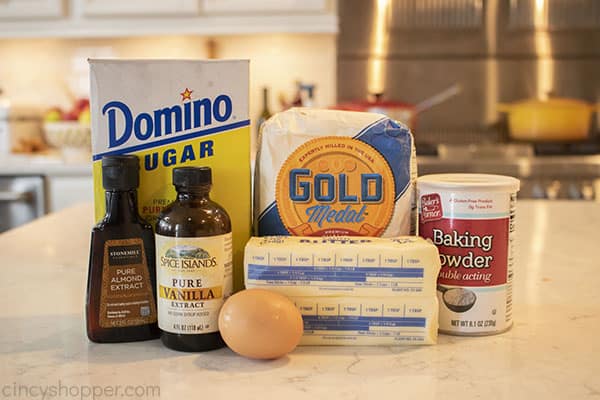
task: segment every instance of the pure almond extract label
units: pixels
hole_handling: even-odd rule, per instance
[[[134,326],[150,324],[156,322],[157,316],[153,293],[147,266],[146,256],[142,239],[108,240],[105,244],[103,261],[102,284],[100,304],[100,327],[108,328]]]
[[[160,329],[167,332],[179,334],[197,334],[218,332],[218,316],[225,299],[232,294],[232,233],[222,235],[196,238],[180,238],[156,235],[158,311],[158,324]]]

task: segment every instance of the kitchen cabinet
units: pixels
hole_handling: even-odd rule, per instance
[[[200,8],[199,0],[174,0],[170,1],[158,0],[129,0],[125,1],[119,0],[78,0],[82,2],[81,7],[83,15],[93,17],[97,16],[102,17],[138,16],[174,15],[191,16],[198,15]]]
[[[12,228],[19,226],[42,216],[45,212],[44,180],[42,176],[4,176],[0,175],[0,233]]]
[[[4,20],[27,19],[50,18],[64,16],[63,0],[2,0],[0,3],[0,21]]]
[[[81,202],[93,202],[93,190],[92,167],[88,160],[79,162],[74,161],[68,162],[62,160],[58,154],[49,154],[47,155],[11,155],[0,158],[0,180],[5,179],[18,180],[24,177],[38,177],[43,178],[43,188],[37,196],[43,204],[42,211],[35,216],[38,216],[44,212],[54,212]]]
[[[204,5],[203,10],[207,13],[216,13],[225,12],[234,14],[238,14],[246,12],[268,12],[325,12],[327,9],[327,0],[266,0],[258,1],[236,0],[204,0]]]
[[[48,212],[55,212],[81,202],[89,202],[93,201],[93,180],[91,176],[47,176]]]
[[[0,0],[0,38],[16,38],[25,37],[44,38],[49,37],[74,38],[121,37],[148,35],[218,35],[280,33],[338,33],[338,20],[335,0],[269,0],[253,1],[231,0],[175,0],[171,1],[151,0]],[[58,19],[39,19],[40,15],[65,17]]]

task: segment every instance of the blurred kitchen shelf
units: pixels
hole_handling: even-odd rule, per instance
[[[101,17],[110,16],[115,16],[119,17],[128,16],[151,15],[159,16],[160,15],[199,15],[201,5],[198,0],[176,0],[172,1],[156,0],[129,0],[125,1],[119,0],[70,0],[75,4],[80,5],[84,16],[97,16]]]
[[[91,153],[86,161],[81,158],[65,159],[59,151],[53,150],[42,154],[13,154],[0,156],[0,176],[29,176],[34,175],[57,176],[75,176],[92,177],[92,172]]]
[[[335,0],[290,0],[280,1],[268,0],[252,3],[251,8],[245,0],[228,0],[224,1],[202,0],[178,0],[172,3],[167,3],[161,0],[133,0],[124,2],[120,0],[69,0],[62,3],[64,7],[59,9],[43,18],[36,14],[34,5],[40,3],[47,8],[52,5],[56,7],[57,0],[30,0],[28,7],[18,6],[20,0],[5,0],[10,6],[0,5],[0,38],[90,37],[114,37],[171,34],[226,35],[270,33],[338,33],[338,20]]]
[[[24,18],[29,19],[62,17],[64,14],[64,9],[62,0],[30,0],[26,1],[10,0],[0,1],[0,20]]]
[[[337,33],[337,15],[249,15],[247,16],[216,16],[198,17],[135,18],[70,20],[21,21],[0,22],[0,38],[17,38],[74,37],[78,38],[95,37],[115,37],[172,34],[225,35],[270,33]]]

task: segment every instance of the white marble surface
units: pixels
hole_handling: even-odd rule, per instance
[[[60,398],[79,398],[89,390],[125,390],[128,384],[141,395],[144,389],[134,386],[151,385],[160,389],[160,398],[258,399],[281,398],[288,400],[304,398],[376,399],[381,398],[412,399],[595,399],[600,397],[600,266],[596,251],[600,246],[600,205],[594,203],[522,201],[518,206],[517,269],[514,304],[515,327],[505,334],[476,338],[440,336],[439,345],[424,347],[304,347],[279,360],[263,362],[244,359],[225,349],[206,353],[186,354],[167,350],[157,341],[128,344],[92,344],[85,337],[83,310],[90,227],[92,223],[91,205],[83,205],[49,216],[0,236],[0,398],[43,398],[33,387],[62,390]],[[147,393],[136,398],[159,398]]]
[[[32,155],[18,154],[0,155],[0,176],[5,175],[17,176],[22,175],[68,176],[92,176],[92,170],[91,153],[86,153],[76,149],[60,153],[57,151],[49,151],[43,154]]]

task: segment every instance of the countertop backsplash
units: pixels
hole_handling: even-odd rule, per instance
[[[262,107],[262,86],[270,87],[270,108],[272,112],[279,111],[277,96],[281,93],[292,96],[296,81],[310,82],[316,86],[315,106],[326,107],[335,104],[336,82],[336,37],[332,34],[258,34],[221,36],[210,38],[196,35],[85,39],[0,39],[0,87],[13,104],[22,104],[46,107],[70,107],[74,97],[87,96],[88,78],[86,64],[87,57],[160,58],[208,58],[211,52],[218,58],[238,58],[251,59],[250,116],[257,119]],[[209,42],[215,43],[212,49]]]

